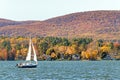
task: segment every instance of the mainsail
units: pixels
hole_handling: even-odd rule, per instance
[[[29,44],[29,49],[27,54],[26,61],[30,61],[31,59],[31,38]]]

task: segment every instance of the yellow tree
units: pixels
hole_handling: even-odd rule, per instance
[[[50,56],[51,56],[52,59],[56,59],[57,57],[57,56],[53,51]]]
[[[27,54],[27,48],[23,48],[20,50],[22,57],[24,57],[25,58]]]
[[[83,51],[81,53],[82,60],[86,59],[86,53],[87,52]]]
[[[65,54],[66,50],[67,50],[67,46],[61,46],[57,48],[59,49],[58,50],[60,54]]]
[[[67,54],[71,55],[76,53],[76,51],[74,47],[70,46],[68,46],[66,51],[65,54]]]
[[[18,60],[19,58],[20,55],[21,57],[21,51],[20,50],[16,50],[15,60]]]
[[[100,52],[108,52],[106,53],[110,52],[110,47],[105,45],[103,46],[102,46],[100,50],[102,51]]]

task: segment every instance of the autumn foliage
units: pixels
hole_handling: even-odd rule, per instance
[[[81,12],[69,14],[62,16],[57,17],[42,21],[15,21],[4,19],[0,19],[0,36],[15,36],[13,37],[20,36],[29,36],[31,35],[35,37],[36,36],[48,37],[46,36],[60,37],[73,38],[78,37],[76,38],[87,37],[96,39],[105,39],[109,40],[114,39],[119,39],[120,35],[120,16],[120,11],[113,11],[107,10],[109,11],[95,11]]]
[[[34,44],[37,54],[38,60],[99,60],[106,59],[107,56],[110,56],[110,59],[114,58],[115,59],[120,59],[120,43],[117,41],[112,41],[98,40],[94,40],[90,38],[71,38],[71,39],[56,37],[33,37],[32,40]],[[0,40],[0,60],[25,60],[28,50],[29,42],[29,38],[23,37],[2,37],[1,35]]]

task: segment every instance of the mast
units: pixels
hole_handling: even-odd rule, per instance
[[[30,61],[31,59],[31,38],[29,44],[29,49],[27,54],[26,61]]]

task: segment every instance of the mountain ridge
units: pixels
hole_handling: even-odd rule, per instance
[[[56,17],[41,21],[15,21],[4,19],[0,19],[0,35],[9,36],[30,36],[28,35],[36,36],[40,36],[44,37],[46,36],[63,37],[71,38],[78,37],[89,37],[99,39],[120,39],[119,37],[120,33],[120,11],[115,11],[111,10],[109,11],[104,10],[100,11],[93,11],[81,12],[73,13],[61,16]]]

